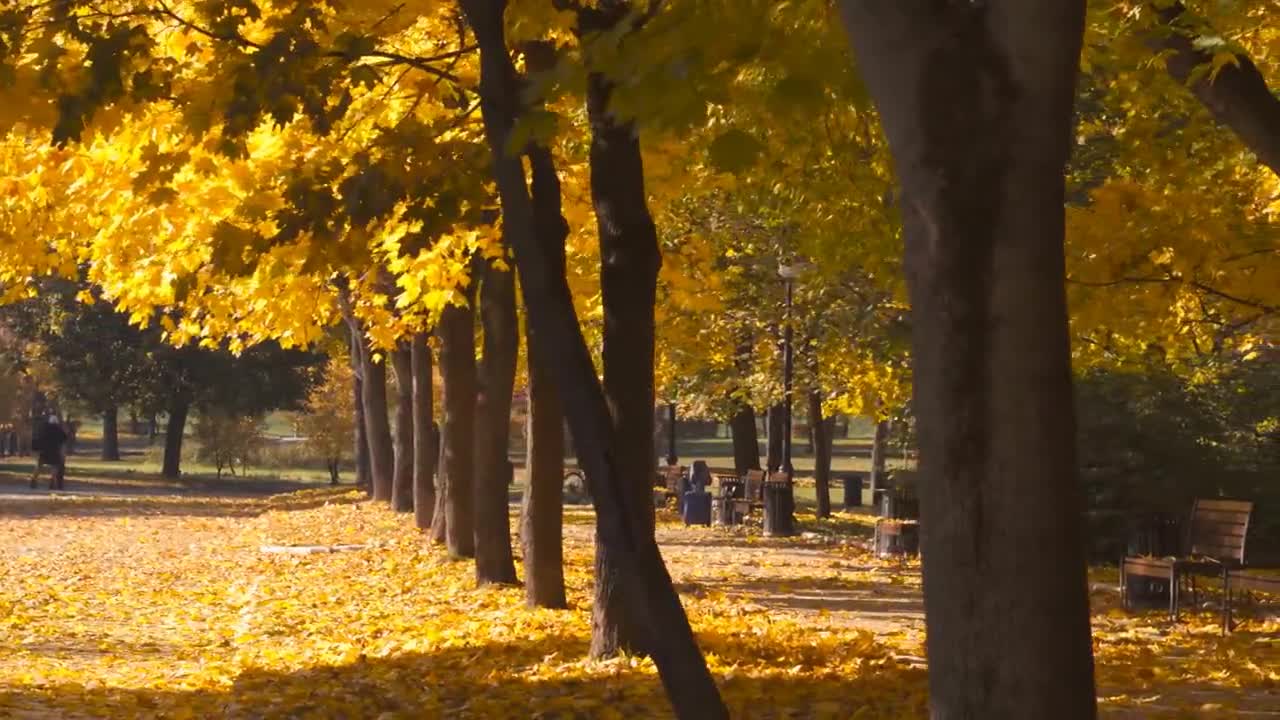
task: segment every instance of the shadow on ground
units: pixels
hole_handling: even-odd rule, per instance
[[[360,658],[351,664],[281,672],[253,668],[241,673],[227,688],[187,690],[129,689],[57,682],[42,686],[0,689],[0,714],[9,717],[113,718],[120,717],[301,718],[673,718],[656,673],[632,667],[626,660],[597,664],[576,662],[588,650],[582,637],[553,636],[534,640],[517,640],[376,658]],[[887,662],[846,673],[791,673],[779,668],[765,679],[747,672],[731,672],[717,679],[734,718],[761,720],[849,716],[865,705],[868,718],[924,717],[925,710],[925,673]],[[760,664],[759,647],[747,641],[716,644],[715,651],[724,662],[752,666]],[[558,667],[547,658],[564,658],[565,665]]]

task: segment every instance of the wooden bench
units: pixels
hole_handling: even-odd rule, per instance
[[[1144,578],[1169,582],[1169,613],[1171,619],[1177,620],[1180,597],[1180,583],[1185,578],[1191,578],[1193,594],[1195,591],[1194,578],[1199,575],[1221,578],[1224,594],[1223,613],[1224,633],[1230,626],[1230,572],[1241,568],[1244,563],[1245,542],[1253,504],[1247,501],[1198,499],[1194,502],[1188,529],[1186,546],[1188,553],[1184,556],[1155,557],[1145,556],[1122,558],[1120,584],[1122,606],[1127,610],[1130,604],[1129,585],[1131,580]]]
[[[664,502],[672,498],[680,498],[680,487],[684,476],[685,470],[684,466],[678,465],[671,465],[659,469],[659,477],[661,481]]]

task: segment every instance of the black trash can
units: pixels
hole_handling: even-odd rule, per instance
[[[861,498],[864,475],[861,473],[850,473],[843,476],[844,508],[849,509],[861,506]]]
[[[790,536],[795,534],[794,511],[794,501],[791,483],[784,481],[768,481],[764,482],[763,493],[764,506],[763,527],[765,536]]]
[[[709,492],[689,491],[684,494],[681,513],[685,525],[698,525],[711,526],[711,513],[712,497]]]

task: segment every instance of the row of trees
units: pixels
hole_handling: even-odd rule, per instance
[[[260,418],[270,410],[299,408],[310,387],[320,378],[315,371],[320,356],[310,353],[282,350],[276,343],[261,344],[238,356],[220,347],[173,347],[156,328],[138,328],[101,298],[99,292],[73,280],[49,279],[42,282],[38,296],[0,308],[0,356],[15,378],[20,377],[31,388],[25,408],[12,408],[8,417],[27,425],[30,418],[60,407],[64,414],[76,409],[102,419],[101,459],[120,460],[121,414],[129,413],[136,433],[140,419],[153,428],[158,417],[166,419],[162,475],[172,478],[180,476],[183,442],[192,412],[207,418]]]
[[[1094,707],[1071,376],[1072,359],[1111,364],[1159,348],[1175,364],[1204,352],[1239,353],[1271,336],[1280,283],[1266,225],[1274,204],[1275,99],[1253,61],[1277,38],[1255,21],[1267,3],[1094,3],[931,3],[795,2],[674,0],[531,3],[496,0],[330,3],[68,1],[5,17],[4,58],[15,101],[9,104],[0,282],[8,298],[30,293],[32,278],[79,270],[137,322],[157,321],[173,343],[209,341],[239,351],[267,340],[307,347],[341,318],[350,334],[373,496],[414,513],[457,556],[475,555],[481,581],[510,580],[502,438],[523,326],[531,397],[531,482],[524,516],[527,588],[543,584],[535,554],[558,558],[558,477],[538,433],[557,433],[566,417],[598,511],[593,653],[629,649],[652,654],[681,717],[726,715],[657,551],[650,503],[654,400],[705,364],[729,378],[777,375],[739,362],[781,328],[776,313],[736,313],[771,292],[774,262],[814,261],[812,343],[818,401],[893,412],[910,381],[920,448],[932,704],[936,717],[1091,717]],[[427,369],[434,358],[443,375],[443,469],[430,496]],[[654,355],[707,332],[708,358]],[[387,414],[387,359],[401,380],[395,437]],[[1190,146],[1217,152],[1209,173],[1175,159]],[[741,382],[706,395],[741,399],[755,387]],[[1220,214],[1196,212],[1198,192],[1222,201]],[[1213,129],[1198,102],[1250,148]],[[1148,62],[1154,44],[1165,66]]]

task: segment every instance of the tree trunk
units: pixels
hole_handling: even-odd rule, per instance
[[[510,536],[509,503],[509,482],[512,471],[508,450],[513,387],[519,348],[514,273],[509,270],[499,270],[487,261],[483,270],[479,304],[483,337],[483,351],[476,397],[475,452],[475,525],[476,579],[479,584],[513,584],[517,582]]]
[[[1224,64],[1213,78],[1208,70],[1212,66],[1215,49],[1196,47],[1197,34],[1189,28],[1193,24],[1182,17],[1187,9],[1181,2],[1175,2],[1156,11],[1167,32],[1161,34],[1152,44],[1164,52],[1165,66],[1171,76],[1186,86],[1197,68],[1205,68],[1188,87],[1219,123],[1228,127],[1257,156],[1258,160],[1280,176],[1280,98],[1268,87],[1266,79],[1248,55],[1238,54],[1233,55],[1236,62]]]
[[[436,500],[434,481],[435,466],[439,450],[436,446],[433,429],[434,403],[433,392],[432,358],[426,335],[416,335],[413,340],[411,354],[412,395],[413,411],[413,505],[415,516],[415,525],[421,530],[429,530],[432,526]]]
[[[552,357],[555,348],[543,348],[544,338],[533,322],[526,322],[526,343],[528,363],[528,402],[526,464],[526,484],[522,499],[521,534],[527,603],[531,606],[567,608],[563,567],[563,498],[565,423],[555,373],[547,358]],[[532,207],[536,243],[543,252],[553,277],[565,278],[565,243],[570,229],[562,216],[560,183],[549,150],[536,147],[530,154]]]
[[[374,362],[371,350],[362,339],[361,344],[361,364],[363,380],[362,395],[365,418],[366,436],[369,447],[372,499],[376,501],[389,502],[392,496],[394,465],[394,455],[388,415],[386,362]]]
[[[339,480],[340,460],[335,458],[329,460],[328,464],[328,468],[330,475],[330,485],[339,485]]]
[[[352,334],[349,339],[351,362],[353,373],[354,425],[353,444],[354,457],[356,472],[356,485],[367,492],[372,493],[371,478],[371,454],[368,440],[366,419],[364,407],[363,377],[363,367],[361,359],[361,340],[358,335]]]
[[[529,605],[552,608],[567,608],[564,583],[562,538],[563,484],[564,471],[563,454],[564,437],[563,417],[553,375],[544,363],[539,362],[533,348],[541,339],[527,325],[526,334],[529,362],[526,468],[526,483],[522,499],[521,532],[526,600]],[[536,169],[533,190],[535,202],[542,200]],[[563,258],[563,236],[560,237],[560,253]],[[558,180],[554,191],[558,207]]]
[[[121,457],[119,443],[118,421],[119,411],[118,406],[112,405],[107,408],[103,414],[101,459],[105,461],[119,461]]]
[[[463,11],[476,36],[481,62],[481,109],[503,211],[506,239],[514,249],[530,325],[545,341],[535,345],[544,366],[553,368],[581,465],[585,471],[597,513],[597,533],[625,572],[619,573],[631,608],[648,632],[653,657],[676,714],[682,720],[718,720],[729,717],[699,649],[651,531],[628,522],[634,511],[628,507],[632,493],[616,472],[622,465],[617,455],[610,413],[580,326],[566,279],[540,242],[521,160],[508,152],[509,141],[519,110],[520,86],[507,48],[502,16],[503,0],[461,0]],[[530,153],[531,165],[554,169],[548,152]]]
[[[394,464],[392,490],[390,505],[395,512],[412,512],[414,508],[414,488],[413,484],[414,462],[414,427],[412,349],[408,343],[400,343],[391,355],[396,380],[397,402],[393,443]]]
[[[476,398],[476,372],[474,330],[474,310],[469,306],[450,305],[443,311],[437,330],[441,342],[440,359],[444,388],[444,419],[442,429],[443,455],[442,491],[444,495],[445,540],[449,555],[455,559],[475,557],[474,490],[474,442]]]
[[[162,476],[171,479],[178,479],[181,475],[181,456],[186,422],[190,406],[190,400],[183,394],[174,394],[170,399],[168,410],[168,421],[166,429],[162,468]]]
[[[914,394],[919,436],[922,547],[932,719],[1027,718],[1074,720],[1096,716],[1080,486],[1076,476],[1075,431],[1064,279],[1064,174],[1084,17],[1084,2],[1032,3],[1008,0],[958,4],[917,0],[877,3],[844,0],[841,4],[860,70],[879,108],[900,183],[913,330]]]
[[[747,471],[753,469],[760,469],[760,451],[757,432],[755,411],[749,404],[738,402],[739,409],[730,420],[730,430],[732,438],[734,457],[735,471],[738,476],[744,476]]]
[[[141,436],[143,432],[141,423],[141,419],[136,409],[131,409],[129,413],[129,418],[130,426],[129,433],[134,436]]]
[[[785,404],[779,403],[768,408],[766,417],[767,429],[767,457],[766,464],[768,472],[774,472],[781,468],[783,460],[783,443],[785,432]]]
[[[890,424],[888,420],[883,420],[876,423],[873,437],[871,453],[871,469],[869,486],[872,491],[884,487],[886,480],[886,459],[890,429]]]
[[[433,426],[434,445],[437,449],[436,464],[435,506],[433,512],[433,516],[430,537],[434,544],[446,544],[448,522],[446,509],[447,501],[446,483],[445,446],[443,440],[443,432],[439,432],[439,426]],[[442,407],[442,413],[447,412]]]
[[[833,424],[831,418],[823,418],[821,395],[819,391],[813,390],[808,393],[808,412],[812,439],[814,447],[814,476],[816,496],[816,516],[821,519],[831,516],[831,456]]]
[[[652,489],[655,466],[654,427],[655,394],[654,385],[655,312],[657,276],[661,262],[656,229],[647,207],[640,143],[634,125],[614,119],[608,109],[614,86],[600,74],[588,76],[587,110],[592,132],[590,151],[591,188],[600,242],[603,315],[603,377],[605,397],[612,414],[617,480],[626,495],[626,506],[634,532],[652,535],[654,523]],[[623,596],[622,568],[607,545],[597,538],[591,657],[606,657],[622,652],[649,654],[647,634],[629,611]]]

